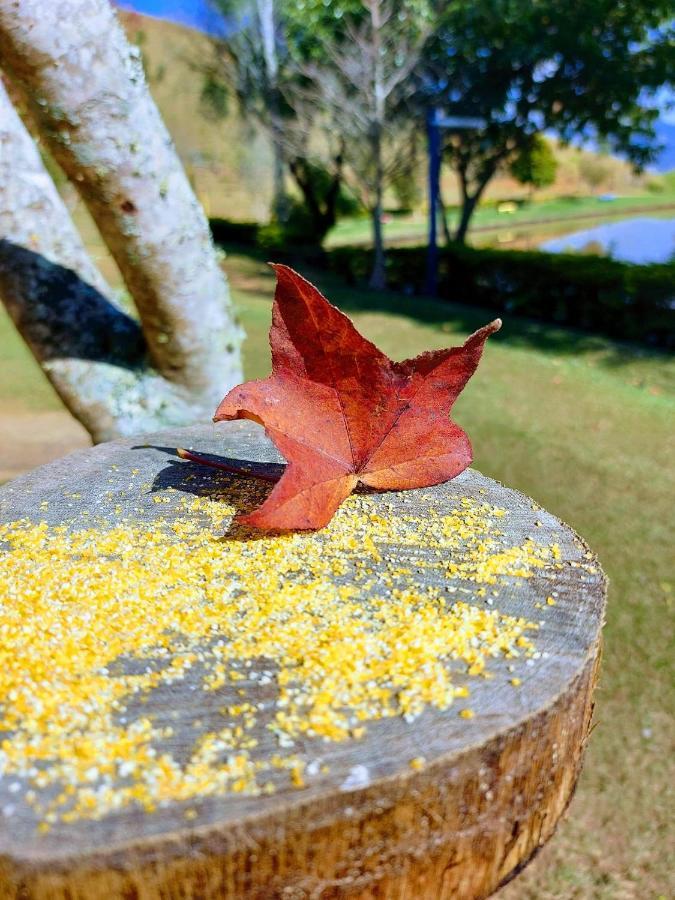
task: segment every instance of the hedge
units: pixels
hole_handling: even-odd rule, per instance
[[[638,341],[660,347],[675,348],[675,264],[631,265],[602,257],[472,248],[460,244],[439,250],[438,294],[441,298],[601,333],[614,338]],[[391,248],[387,252],[387,283],[391,288],[412,293],[422,293],[425,279],[426,247]],[[339,247],[327,253],[329,267],[354,283],[367,277],[371,263],[371,251],[358,247]]]
[[[442,299],[489,308],[512,315],[520,315],[660,347],[675,348],[675,263],[642,266],[623,263],[604,257],[476,248],[458,244],[439,250],[438,294]],[[313,248],[277,246],[269,227],[253,222],[233,222],[223,219],[211,219],[210,224],[214,240],[220,244],[236,244],[276,251],[279,259],[287,257],[295,265],[327,266],[353,284],[367,279],[372,261],[371,250],[361,247],[342,247],[323,252]],[[425,280],[426,247],[389,248],[386,259],[388,287],[410,293],[423,293]]]

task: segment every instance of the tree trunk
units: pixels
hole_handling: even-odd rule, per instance
[[[374,191],[374,203],[371,211],[373,227],[373,266],[369,282],[370,287],[377,290],[383,290],[386,286],[385,256],[382,224],[384,181],[384,170],[382,156],[382,141],[385,118],[385,99],[386,95],[382,65],[382,26],[380,0],[370,0],[368,5],[372,32],[372,80],[373,106],[372,139],[371,144],[375,176]]]
[[[382,160],[381,135],[381,129],[377,126],[372,144],[372,149],[375,168],[374,203],[371,212],[373,231],[373,265],[369,282],[370,287],[377,290],[383,290],[386,286],[386,267],[382,221],[383,209],[383,184],[384,178]]]
[[[0,296],[17,328],[68,409],[83,424],[96,442],[160,428],[170,423],[183,424],[210,417],[214,407],[199,404],[181,386],[169,383],[148,366],[147,349],[140,325],[117,306],[111,290],[91,260],[61,198],[52,181],[33,142],[0,82],[0,283]]]
[[[441,222],[445,244],[448,245],[452,243],[452,237],[448,223],[447,210],[442,195],[439,190],[438,204]]]
[[[455,235],[455,241],[461,243],[465,242],[468,231],[470,221],[478,201],[478,195],[470,195],[464,194],[463,199],[459,223]]]
[[[459,166],[458,173],[462,198],[462,206],[459,223],[455,236],[455,240],[460,243],[464,243],[468,232],[470,220],[487,185],[495,173],[498,165],[503,156],[500,154],[493,158],[491,162],[483,167],[481,177],[474,182],[475,186],[473,194],[470,193],[470,181],[465,167]]]
[[[286,221],[288,214],[285,184],[285,157],[283,137],[283,124],[279,109],[278,63],[276,44],[276,34],[274,0],[256,0],[256,5],[259,23],[269,98],[270,128],[273,157],[273,210],[275,219],[280,222]]]
[[[605,607],[605,579],[591,551],[572,530],[523,495],[468,469],[460,480],[421,489],[362,496],[367,508],[344,510],[347,523],[370,517],[390,522],[384,556],[306,532],[300,546],[281,538],[266,538],[275,557],[288,561],[279,576],[282,594],[297,595],[319,577],[326,606],[344,607],[344,577],[349,578],[373,642],[399,656],[394,623],[410,621],[410,594],[428,603],[444,589],[464,591],[467,582],[447,570],[446,554],[495,582],[500,614],[546,618],[542,630],[529,633],[539,652],[509,652],[510,639],[486,662],[491,680],[464,672],[438,649],[429,658],[427,680],[446,667],[452,681],[470,688],[471,696],[441,707],[442,688],[432,694],[412,664],[402,677],[414,679],[412,714],[394,715],[387,691],[376,698],[377,680],[361,686],[360,706],[372,696],[372,711],[358,739],[331,741],[303,734],[301,745],[270,739],[269,722],[278,723],[282,697],[259,677],[227,678],[216,693],[203,691],[231,657],[217,651],[220,645],[237,653],[237,616],[218,615],[208,644],[191,623],[165,634],[161,665],[152,665],[153,688],[140,701],[128,672],[142,671],[149,662],[135,633],[121,636],[129,647],[124,666],[107,664],[120,651],[102,642],[102,588],[95,584],[90,630],[105,657],[83,669],[82,683],[94,685],[93,712],[81,714],[82,689],[74,687],[72,709],[59,714],[55,725],[32,709],[51,698],[45,683],[30,706],[25,699],[50,643],[38,640],[22,684],[2,701],[21,730],[2,734],[10,751],[0,789],[0,894],[4,900],[241,900],[245,898],[350,898],[354,900],[481,900],[515,874],[552,834],[573,793],[590,729]],[[163,448],[191,445],[210,455],[222,453],[223,438],[207,427],[166,431],[146,449],[124,440],[54,463],[0,490],[0,521],[44,523],[40,535],[48,548],[59,526],[57,566],[66,567],[72,532],[89,519],[102,536],[120,524],[116,506],[122,503],[142,535],[152,534],[164,560],[185,553],[170,528],[173,521],[218,522],[217,533],[230,532],[228,512],[183,512],[169,487],[222,491],[224,482],[208,470],[166,455]],[[80,760],[65,771],[73,795],[64,803],[63,787],[23,777],[43,731],[48,730],[40,770],[54,773],[59,730],[79,713],[84,740],[100,740],[102,763],[126,742],[137,760],[139,725],[156,756],[121,776],[115,764],[101,765],[97,783]],[[335,688],[330,676],[347,661],[345,629],[355,633],[352,611],[316,619],[305,650],[317,660],[299,714],[284,717],[291,727],[301,725]],[[231,605],[253,574],[255,556],[261,569],[271,563],[259,541],[246,543],[247,564],[234,540],[213,542],[208,560],[196,553],[190,585],[192,603],[212,607],[213,566],[224,594],[231,585]],[[271,473],[279,458],[256,424],[228,421],[222,431],[236,465]],[[241,716],[244,749],[204,757],[204,742],[223,730],[223,713],[231,703],[262,711],[249,723]],[[146,538],[137,549],[125,538],[106,542],[105,572],[108,578],[156,560]],[[440,527],[447,512],[474,523],[499,507],[499,538],[491,525],[482,548],[455,545],[459,536]],[[221,776],[233,753],[243,753],[245,777],[267,780],[272,761],[300,768],[303,790],[289,772],[278,772],[272,797]],[[7,655],[22,644],[13,615],[30,604],[13,585],[11,545],[3,594]],[[55,636],[70,623],[58,596],[40,598],[45,579],[38,577],[30,592]],[[384,625],[378,624],[382,583],[391,582],[393,566],[407,568],[407,592],[390,592]],[[299,639],[264,663],[284,676],[292,672]],[[510,575],[502,545],[523,555],[523,571]],[[560,562],[539,568],[529,563],[553,546]],[[328,667],[314,648],[330,641],[337,647]],[[56,821],[45,835],[35,827],[53,809]],[[152,597],[143,598],[143,614],[152,628]],[[178,567],[163,574],[168,588],[182,576]],[[290,629],[278,613],[264,629]],[[274,589],[262,575],[260,605]],[[35,545],[39,570],[47,565],[46,550]],[[320,756],[324,769],[317,775],[305,763]],[[198,640],[199,665],[184,665]],[[556,605],[534,609],[553,591]],[[65,667],[56,648],[54,666],[58,675]],[[162,790],[166,793],[156,808],[148,803]],[[149,483],[162,492],[149,495],[142,486]],[[73,807],[75,822],[60,820]],[[321,574],[310,568],[323,556]],[[81,630],[82,613],[71,612]],[[378,707],[390,710],[377,722]],[[146,803],[129,803],[139,793]]]
[[[242,333],[232,316],[227,284],[216,259],[204,214],[197,202],[146,85],[137,48],[130,47],[107,0],[0,0],[0,53],[4,65],[25,96],[49,150],[79,190],[116,261],[138,309],[149,355],[158,372],[188,395],[200,410],[215,406],[224,392],[241,378],[239,349]]]
[[[373,264],[371,274],[369,281],[369,286],[376,290],[383,290],[386,286],[386,277],[385,258],[382,223],[382,203],[380,197],[377,201],[375,206],[371,211],[373,239]]]
[[[299,157],[290,160],[289,169],[298,188],[302,194],[306,209],[311,219],[312,235],[312,243],[320,248],[327,233],[337,222],[337,207],[342,181],[342,158],[339,154],[335,161],[336,171],[328,188],[321,197],[317,191],[315,181],[312,176],[312,172],[307,160]]]

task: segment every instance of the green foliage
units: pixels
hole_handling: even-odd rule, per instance
[[[274,219],[264,226],[254,222],[236,222],[220,218],[210,219],[211,235],[217,245],[232,244],[282,252],[286,248],[313,251],[319,248],[325,235],[325,230],[317,229],[317,218],[310,213],[307,203],[294,196],[285,196],[286,215],[283,222]],[[313,187],[317,197],[322,198],[331,190],[332,178],[319,166],[313,166],[311,172]],[[342,188],[338,193],[335,205],[338,212],[345,215],[356,215],[360,210],[360,206],[353,196]]]
[[[675,192],[675,169],[671,169],[661,175],[661,179],[664,185],[666,192]]]
[[[279,5],[283,9],[287,24],[287,35],[290,53],[298,60],[315,62],[326,68],[330,68],[330,61],[326,59],[325,48],[326,41],[338,46],[350,44],[355,33],[369,20],[369,5],[360,0],[283,0]],[[415,42],[434,21],[436,17],[434,0],[378,0],[380,18],[385,23],[387,39],[382,49],[383,56],[395,41],[402,36],[408,41]],[[406,59],[399,57],[390,60],[393,66],[399,69],[406,67]]]
[[[298,247],[315,246],[317,242],[313,227],[313,220],[304,202],[295,197],[286,197],[286,214],[284,222],[274,220],[267,225],[261,227],[258,234],[258,245],[261,249],[270,250],[280,250],[286,247],[296,248]]]
[[[423,193],[417,175],[417,167],[413,166],[407,168],[403,168],[392,177],[391,184],[392,190],[398,202],[400,212],[410,212],[419,205],[423,197]]]
[[[530,186],[534,189],[541,189],[554,184],[558,166],[556,157],[550,142],[540,135],[535,135],[530,144],[522,147],[512,161],[510,167],[510,172],[515,179],[522,184]]]
[[[511,315],[524,316],[599,333],[615,338],[639,341],[655,346],[675,347],[675,309],[672,304],[675,279],[675,264],[640,266],[621,263],[610,259],[588,256],[469,248],[460,244],[454,244],[441,252],[439,272],[439,293],[444,299],[493,309]],[[387,281],[392,287],[410,292],[422,292],[425,276],[426,251],[423,247],[390,249],[387,260]],[[342,247],[329,251],[330,268],[355,282],[364,279],[368,270],[368,253],[363,248]]]
[[[666,192],[666,185],[663,179],[657,176],[651,178],[647,181],[646,186],[647,191],[651,194],[662,194]]]
[[[456,114],[484,117],[486,126],[446,136],[445,155],[458,172],[464,196],[465,211],[470,215],[487,183],[500,165],[512,159],[540,132],[553,129],[564,141],[591,134],[641,167],[653,159],[656,151],[653,123],[658,114],[652,100],[661,86],[674,80],[672,4],[666,0],[576,0],[537,0],[457,0],[445,7],[440,26],[428,45],[421,97]]]
[[[335,172],[330,171],[328,167],[315,159],[305,159],[297,161],[302,168],[302,178],[303,184],[313,195],[319,206],[326,206],[328,199],[335,187]],[[358,200],[350,190],[344,185],[340,178],[335,200],[335,216],[340,217],[357,216],[363,209]],[[321,234],[320,239],[321,241],[326,234]]]

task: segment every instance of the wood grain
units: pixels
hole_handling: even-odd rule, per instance
[[[456,709],[428,709],[412,723],[396,718],[370,723],[365,739],[337,744],[304,741],[302,752],[328,761],[331,770],[300,791],[280,782],[277,793],[265,797],[233,796],[206,800],[198,806],[198,817],[188,823],[179,804],[148,814],[130,810],[93,822],[58,824],[47,835],[36,835],[33,813],[21,807],[9,819],[0,815],[0,899],[85,900],[100,898],[163,900],[225,898],[393,898],[397,900],[486,897],[522,866],[552,834],[575,786],[590,725],[605,601],[605,577],[584,567],[589,550],[570,528],[523,496],[469,469],[449,484],[405,494],[405,510],[453,504],[464,495],[508,508],[507,537],[517,543],[533,533],[560,546],[564,567],[555,574],[557,605],[544,610],[545,624],[536,640],[543,657],[527,671],[517,692],[511,687],[505,661],[494,660],[492,680],[480,680],[472,690],[473,720],[459,719]],[[171,487],[187,491],[186,474],[196,475],[203,488],[228,476],[178,459],[172,450],[179,445],[269,468],[281,461],[258,427],[237,422],[216,426],[203,426],[107,444],[75,453],[0,488],[0,518],[42,520],[55,524],[72,519],[74,505],[101,513],[105,494],[146,522],[159,515],[152,493]],[[147,712],[161,718],[169,709],[180,711],[171,749],[175,753],[194,738],[195,696],[188,681],[149,696]],[[542,570],[519,585],[504,588],[498,602],[501,612],[532,617],[534,602],[551,591],[551,574]],[[368,782],[350,789],[347,780],[356,765],[367,768]],[[147,493],[130,492],[129,470],[140,468]],[[382,503],[392,503],[392,516],[403,510],[403,494],[383,494]],[[207,724],[216,713],[200,695],[199,717]],[[411,770],[409,760],[422,754],[428,763],[422,771]],[[0,778],[0,811],[12,799]],[[243,683],[253,701],[257,686]]]

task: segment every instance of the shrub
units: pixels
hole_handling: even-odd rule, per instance
[[[512,161],[510,167],[510,173],[520,183],[531,187],[532,191],[550,186],[554,183],[558,166],[557,160],[550,142],[540,135],[534,135],[529,146],[522,148],[518,154]]]
[[[675,348],[675,263],[643,266],[627,264],[603,257],[473,248],[457,244],[439,251],[438,293],[440,298],[601,333],[614,338],[636,341],[667,348]],[[361,247],[341,247],[325,252],[307,242],[300,213],[283,227],[275,223],[265,226],[254,223],[212,219],[210,224],[215,243],[251,246],[275,253],[278,260],[290,260],[297,266],[310,264],[329,267],[352,283],[367,280],[372,264],[372,250]],[[390,287],[410,293],[423,293],[426,265],[426,248],[422,247],[390,248],[387,253],[387,281]]]
[[[614,338],[638,341],[661,347],[675,347],[675,264],[640,266],[597,257],[473,248],[459,244],[439,251],[439,296],[445,299],[598,332]],[[390,287],[409,292],[422,293],[425,279],[426,248],[391,248],[387,254],[387,279]],[[371,252],[365,248],[341,247],[328,253],[330,267],[353,282],[366,279],[371,262]]]

